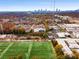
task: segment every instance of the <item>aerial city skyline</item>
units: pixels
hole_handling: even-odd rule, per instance
[[[30,11],[42,9],[44,10],[48,9],[46,10],[52,10],[50,11],[54,10],[53,6],[54,8],[54,0],[1,0],[0,3],[0,11]],[[79,2],[78,0],[72,0],[74,1],[70,0],[55,0],[55,6],[56,10],[57,8],[61,10],[74,10],[78,9],[78,4],[79,6],[78,2]]]
[[[0,59],[79,59],[79,0],[0,0]]]

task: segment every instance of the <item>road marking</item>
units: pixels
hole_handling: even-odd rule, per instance
[[[5,50],[1,53],[0,58],[4,57],[3,56],[6,52],[13,44],[12,42],[11,44],[9,44]]]

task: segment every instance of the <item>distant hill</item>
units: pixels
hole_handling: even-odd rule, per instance
[[[29,16],[33,14],[54,14],[55,13],[56,14],[65,15],[73,17],[79,17],[79,9],[75,10],[71,10],[67,11],[54,11],[56,12],[52,11],[43,10],[45,11],[41,10],[43,11],[36,10],[38,11],[25,11],[21,12],[23,11],[19,12],[21,11],[17,12],[19,11],[13,12],[6,12],[8,11],[4,12],[0,12],[0,16],[19,16],[20,17],[25,16]]]
[[[69,10],[71,11],[62,11],[57,13],[57,14],[69,16],[74,17],[78,17],[79,19],[79,10],[73,10],[75,11]]]
[[[0,12],[0,16],[27,16],[31,14],[31,12]]]

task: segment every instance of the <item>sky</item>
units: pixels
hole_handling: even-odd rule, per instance
[[[0,11],[31,11],[40,9],[47,10],[45,9],[50,10],[54,10],[53,6],[54,8],[53,4],[54,6],[53,1],[54,0],[0,0]],[[61,10],[74,10],[79,9],[79,0],[55,0],[56,4],[55,2],[55,9],[57,9],[57,8]],[[52,2],[51,3],[51,1],[52,1]]]

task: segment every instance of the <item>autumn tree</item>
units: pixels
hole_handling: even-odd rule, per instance
[[[58,55],[62,54],[62,50],[63,46],[61,45],[56,45],[56,47],[55,48]]]
[[[74,49],[72,49],[72,51],[76,59],[79,59],[79,53]]]
[[[57,54],[57,58],[59,59],[63,59],[64,57],[64,55],[62,51],[63,46],[58,44],[58,45],[55,46],[55,49]]]
[[[1,24],[3,25],[3,29],[4,33],[10,33],[15,26],[15,24],[10,22],[5,23]]]

